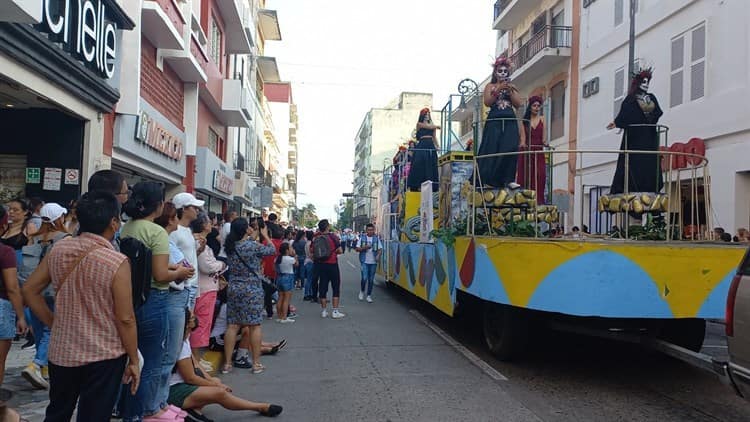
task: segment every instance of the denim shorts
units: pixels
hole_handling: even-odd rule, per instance
[[[284,292],[291,291],[294,289],[295,275],[293,274],[281,274],[277,280],[277,287],[279,291]]]
[[[11,303],[8,300],[0,298],[0,340],[14,339],[16,332],[16,316]]]

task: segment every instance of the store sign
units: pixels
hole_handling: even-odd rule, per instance
[[[182,159],[184,150],[183,141],[178,137],[172,134],[144,111],[142,111],[137,120],[135,139],[142,142],[164,155],[177,161]]]
[[[229,177],[223,172],[219,170],[215,170],[213,180],[213,188],[220,192],[231,195],[233,193],[233,189],[234,179]]]
[[[25,181],[28,184],[39,184],[41,181],[41,169],[39,168],[26,168]]]
[[[42,21],[37,27],[43,32],[48,33],[53,41],[61,43],[65,50],[89,67],[95,70],[102,76],[108,79],[114,75],[116,55],[116,28],[115,23],[108,19],[108,10],[101,0],[43,0]]]

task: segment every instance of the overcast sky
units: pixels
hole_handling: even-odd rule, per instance
[[[385,0],[375,1],[353,0],[268,0],[266,8],[278,10],[282,41],[267,41],[265,55],[277,57],[281,78],[292,82],[294,100],[298,107],[299,122],[298,187],[298,207],[311,203],[315,205],[321,218],[336,218],[334,208],[343,193],[352,191],[355,136],[365,115],[371,108],[384,106],[403,91],[429,92],[434,94],[433,108],[442,108],[463,78],[470,77],[479,83],[490,74],[495,46],[495,31],[491,29],[494,0]]]

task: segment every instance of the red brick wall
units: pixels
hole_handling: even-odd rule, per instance
[[[156,49],[146,38],[142,36],[141,45],[141,97],[156,109],[180,129],[184,131],[183,119],[184,111],[184,88],[183,83],[167,63],[164,63],[163,72],[156,67]]]
[[[111,112],[103,116],[104,127],[103,140],[103,151],[104,155],[111,157],[113,152],[114,130],[115,113]]]

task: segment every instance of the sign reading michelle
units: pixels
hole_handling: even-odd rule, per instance
[[[48,33],[51,39],[62,44],[63,48],[75,57],[107,79],[114,75],[116,54],[116,44],[115,25],[108,16],[108,10],[101,0],[43,0],[42,21],[38,28],[42,31]]]

